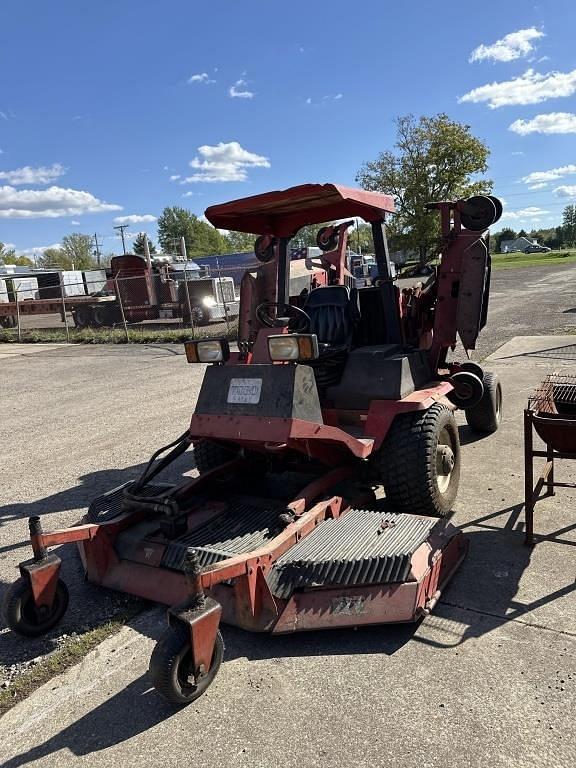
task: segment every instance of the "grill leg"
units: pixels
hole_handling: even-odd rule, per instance
[[[524,441],[525,475],[525,544],[530,545],[534,544],[533,531],[534,491],[533,464],[533,445],[532,422],[530,411],[524,410]]]
[[[547,461],[551,463],[551,467],[547,479],[547,496],[555,496],[554,485],[554,451],[552,447],[547,444]]]

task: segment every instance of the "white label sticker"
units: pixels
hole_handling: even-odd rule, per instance
[[[232,378],[230,382],[227,399],[227,403],[248,404],[258,404],[260,400],[262,385],[262,378]]]

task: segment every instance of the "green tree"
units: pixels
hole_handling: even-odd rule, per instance
[[[46,268],[52,267],[53,268],[65,268],[61,262],[62,252],[60,248],[56,247],[52,247],[44,250],[42,256],[40,256],[38,260],[39,266]]]
[[[563,239],[566,244],[571,247],[576,243],[576,205],[567,205],[563,211],[563,223],[562,227]]]
[[[0,242],[0,264],[6,264],[8,263],[12,264],[16,262],[12,261],[16,258],[15,252],[13,248],[7,248],[4,243]]]
[[[230,231],[226,236],[228,243],[228,250],[232,252],[253,252],[254,248],[254,244],[257,237],[256,234],[243,233],[243,232]]]
[[[376,160],[365,163],[357,174],[357,181],[366,189],[391,195],[395,198],[397,214],[389,223],[391,233],[404,249],[417,249],[422,262],[431,256],[431,249],[437,246],[439,234],[439,216],[426,213],[425,206],[427,202],[455,199],[492,191],[492,181],[485,179],[473,179],[474,175],[486,173],[489,149],[483,141],[471,134],[470,126],[450,120],[445,113],[430,117],[422,117],[417,121],[412,114],[396,119],[397,137],[394,150],[381,152]]]
[[[512,240],[516,239],[517,235],[513,229],[509,228],[505,228],[495,233],[491,238],[491,243],[494,242],[496,252],[501,252],[502,248],[502,242],[508,240]]]
[[[147,235],[141,232],[134,239],[132,248],[132,252],[137,255],[145,255],[144,246]],[[152,242],[148,237],[148,246],[150,254],[156,253],[156,248]]]
[[[158,240],[165,253],[179,254],[180,244],[180,238],[184,236],[188,258],[192,257],[225,253],[229,248],[228,240],[224,235],[208,223],[203,221],[186,209],[176,206],[166,207],[158,220]]]
[[[39,260],[42,267],[56,267],[62,269],[69,270],[73,269],[78,270],[93,269],[96,265],[92,250],[92,236],[78,233],[74,233],[63,237],[60,248],[49,248],[44,251],[43,255]]]
[[[61,261],[65,269],[75,269],[79,270],[92,268],[95,264],[92,248],[93,244],[92,236],[78,233],[74,233],[63,237],[61,244]]]

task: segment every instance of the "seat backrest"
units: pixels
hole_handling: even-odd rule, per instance
[[[358,310],[353,306],[349,287],[342,285],[319,287],[311,291],[307,298],[304,308],[311,320],[310,332],[317,335],[319,343],[334,346],[351,347]]]

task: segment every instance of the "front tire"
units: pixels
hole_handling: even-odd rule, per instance
[[[480,401],[474,406],[465,410],[466,419],[468,424],[473,431],[482,434],[491,434],[497,431],[502,419],[502,388],[497,375],[494,373],[484,372],[483,381],[484,389],[484,393]]]
[[[69,600],[68,590],[64,582],[59,579],[57,585],[53,604],[50,610],[36,609],[31,586],[29,580],[24,577],[19,577],[9,588],[4,598],[3,605],[3,615],[8,627],[18,634],[27,637],[37,637],[46,633],[56,625],[61,620],[67,609]]]
[[[210,321],[209,316],[205,309],[202,305],[193,305],[191,308],[191,319],[192,323],[196,326],[207,326]]]
[[[428,410],[399,415],[395,419],[380,451],[380,471],[387,498],[397,511],[444,518],[450,513],[457,495],[460,472],[460,445],[457,425],[452,411],[440,404],[434,404]]]
[[[217,631],[216,639],[210,669],[198,682],[193,679],[192,659],[189,629],[181,623],[168,628],[162,635],[155,647],[150,660],[149,674],[156,690],[170,703],[177,706],[184,706],[199,698],[207,689],[213,681],[220,667],[224,653],[224,644],[221,632]]]

